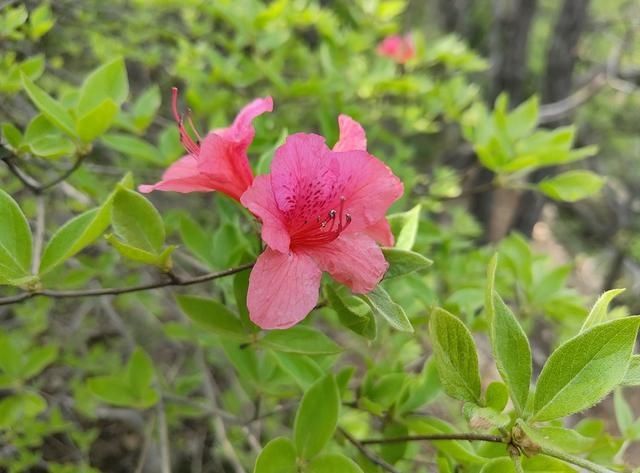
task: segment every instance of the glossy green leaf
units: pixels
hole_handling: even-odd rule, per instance
[[[267,348],[277,351],[310,355],[324,355],[337,354],[343,351],[341,347],[323,333],[313,328],[302,326],[297,326],[284,330],[276,330],[267,332],[263,338],[258,343]]]
[[[284,437],[278,437],[268,442],[264,447],[258,456],[254,470],[254,473],[296,473],[298,472],[295,446],[292,441]]]
[[[313,459],[309,464],[306,470],[307,473],[363,473],[363,470],[353,461],[344,455],[332,453],[330,454],[322,454]]]
[[[177,297],[178,304],[182,311],[199,327],[209,330],[218,335],[225,338],[243,343],[248,342],[250,338],[237,316],[224,305],[215,300],[201,297],[193,296],[181,295]]]
[[[619,431],[625,436],[634,423],[635,417],[631,408],[624,397],[623,390],[619,388],[614,391],[614,411]]]
[[[495,458],[490,461],[483,466],[479,473],[517,473],[512,459],[508,457],[498,457],[500,458]]]
[[[147,199],[137,192],[126,189],[120,189],[114,196],[111,220],[115,234],[127,244],[150,253],[160,254],[165,240],[165,229],[163,220],[159,213]]]
[[[111,126],[119,110],[119,106],[108,97],[95,107],[78,118],[76,122],[76,128],[78,136],[85,142],[90,142],[105,133]]]
[[[436,364],[443,388],[448,395],[454,398],[479,404],[480,400],[481,389],[476,348],[471,334],[464,324],[456,317],[443,309],[437,308],[432,312],[429,324],[429,330],[432,342]]]
[[[405,212],[389,215],[388,220],[396,236],[395,248],[402,250],[411,250],[415,242],[417,234],[421,210],[421,205],[416,205],[415,207]]]
[[[396,248],[382,248],[383,253],[386,260],[389,264],[389,268],[385,274],[385,279],[389,279],[408,274],[425,269],[432,265],[434,262],[418,253],[411,251],[404,250]]]
[[[104,205],[102,206],[85,212],[73,218],[67,222],[55,232],[47,243],[44,249],[40,265],[39,272],[41,275],[47,273],[91,244],[101,236],[109,225],[109,219],[110,205]]]
[[[163,251],[157,254],[143,250],[123,242],[113,235],[110,234],[105,237],[108,242],[112,246],[126,259],[138,262],[145,264],[159,267],[161,270],[166,271],[170,269],[172,265],[171,260],[171,255],[177,247],[173,245],[165,247]]]
[[[405,332],[414,332],[413,327],[404,310],[400,305],[391,300],[390,295],[379,284],[375,289],[366,294],[359,296],[370,305],[375,315],[383,319],[394,329]]]
[[[305,392],[295,417],[294,426],[294,436],[296,448],[299,458],[310,459],[319,453],[333,436],[337,423],[340,407],[340,398],[337,385],[333,375],[329,374],[316,382]]]
[[[311,357],[304,355],[293,353],[289,353],[278,351],[271,351],[272,355],[277,361],[280,367],[295,380],[298,385],[304,390],[309,389],[311,385],[317,381],[324,373],[322,369]]]
[[[159,87],[155,85],[144,91],[134,103],[131,111],[133,116],[134,125],[138,131],[144,131],[152,122],[161,103],[161,96]]]
[[[607,320],[608,308],[611,301],[618,295],[622,293],[626,289],[614,289],[605,292],[599,297],[587,317],[581,329],[581,332],[586,330],[596,325],[604,322]]]
[[[71,115],[62,105],[33,83],[26,75],[22,74],[22,84],[27,93],[34,104],[51,122],[70,136],[75,137],[76,133],[73,119]]]
[[[330,285],[326,285],[325,289],[327,298],[331,308],[335,310],[341,323],[346,327],[359,335],[371,340],[375,339],[377,332],[376,320],[368,306],[364,305],[368,309],[366,312],[353,309],[349,306],[337,291]],[[352,296],[358,302],[359,300]]]
[[[574,473],[579,471],[562,461],[551,457],[540,455],[528,458],[524,457],[522,460],[522,465],[525,473]]]
[[[0,284],[7,284],[12,280],[16,280],[30,275],[30,268],[32,256],[32,237],[29,225],[21,209],[9,194],[0,189]]]
[[[60,135],[45,135],[28,142],[28,146],[33,154],[40,157],[52,159],[63,157],[68,157],[74,155],[76,151],[76,145],[69,139]]]
[[[11,123],[5,122],[0,127],[3,142],[12,150],[15,151],[19,149],[22,142],[23,138],[22,134],[18,128]]]
[[[76,109],[79,117],[85,116],[101,105],[105,100],[110,99],[117,107],[125,101],[129,93],[129,88],[127,74],[123,58],[118,58],[108,63],[101,66],[88,75],[81,87]]]
[[[150,387],[155,375],[153,363],[149,355],[138,346],[132,354],[127,364],[126,371],[126,378],[133,394],[137,398],[144,399]]]
[[[506,406],[509,400],[509,394],[507,386],[503,383],[498,381],[495,381],[490,383],[486,390],[485,395],[486,405],[491,408],[498,412],[502,412]]]
[[[599,401],[623,380],[628,368],[640,321],[640,317],[628,317],[597,325],[562,344],[554,351],[545,364],[539,377],[534,399],[533,419],[540,421],[563,417],[590,407]]]
[[[55,361],[58,355],[58,347],[53,345],[46,345],[48,346],[37,347],[33,347],[24,354],[24,358],[21,370],[21,377],[24,381],[37,375],[48,366]]]
[[[574,202],[598,193],[604,184],[604,179],[593,172],[581,170],[568,171],[552,178],[546,179],[539,183],[538,187],[541,192],[555,200],[570,202]]]

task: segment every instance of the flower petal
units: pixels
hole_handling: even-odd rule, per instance
[[[323,137],[313,134],[297,133],[288,137],[285,143],[276,150],[271,169],[273,190],[278,207],[300,221],[317,218],[330,202],[335,199],[338,164],[334,156],[328,148]]]
[[[317,302],[322,273],[312,258],[305,254],[289,253],[283,253],[267,248],[259,257],[250,275],[247,302],[251,320],[263,329],[282,329],[290,327],[299,322],[307,316],[315,306]]]
[[[355,293],[366,293],[374,289],[381,280],[388,267],[381,250],[372,238],[362,233],[354,234],[343,234],[334,241],[325,245],[303,250],[314,259],[322,270],[327,272],[339,282],[346,285]]]
[[[388,220],[385,217],[374,224],[365,229],[364,232],[371,237],[378,243],[383,246],[392,247],[394,244],[394,236],[391,230]]]
[[[200,153],[198,157],[198,167],[199,171],[208,175],[219,186],[219,190],[233,198],[238,200],[251,184],[253,180],[253,174],[248,160],[247,149],[253,140],[255,133],[252,120],[263,113],[273,111],[273,102],[271,97],[255,99],[242,109],[230,127],[213,131],[206,136],[200,145]]]
[[[345,211],[354,217],[346,231],[351,232],[360,232],[377,223],[384,218],[388,209],[403,193],[403,185],[399,178],[393,174],[392,170],[381,161],[368,153],[361,151],[351,151],[338,154],[340,167],[338,188],[341,195],[345,197]]]
[[[217,189],[235,199],[239,200],[241,196],[251,184],[253,180],[253,176],[246,153],[247,145],[230,140],[212,132],[207,135],[202,142],[197,162],[199,172],[207,175],[217,185]]]
[[[215,184],[206,176],[199,173],[196,159],[191,155],[186,155],[171,165],[167,169],[158,183],[151,185],[140,185],[138,189],[143,193],[148,193],[155,190],[166,191],[171,191],[184,193],[195,192],[208,192],[216,190]]]
[[[280,210],[277,205],[271,183],[271,175],[264,175],[262,176],[257,176],[253,183],[240,199],[241,203],[257,217],[262,221],[262,239],[266,242],[268,246],[283,253],[289,252],[290,237],[284,222],[284,218]]]
[[[340,138],[333,148],[333,151],[346,151],[359,150],[366,151],[367,143],[366,134],[362,126],[356,121],[347,115],[341,114],[338,118],[340,134]]]

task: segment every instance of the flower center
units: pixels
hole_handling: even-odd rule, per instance
[[[183,146],[189,154],[198,157],[200,150],[200,144],[201,138],[194,125],[191,116],[191,110],[188,108],[186,114],[182,114],[179,113],[177,104],[178,98],[178,91],[177,87],[172,87],[172,109],[174,117],[177,123],[180,136],[180,140]],[[184,124],[185,115],[188,123],[197,140],[195,142],[187,131]]]
[[[291,233],[291,248],[322,245],[333,241],[350,225],[352,218],[350,214],[344,212],[344,203],[346,198],[341,196],[338,210],[334,209],[329,210],[325,219],[322,221],[320,215],[312,221],[305,220],[303,224],[297,229]]]

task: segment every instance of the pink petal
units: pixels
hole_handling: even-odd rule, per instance
[[[378,243],[383,246],[392,247],[394,244],[394,237],[387,219],[384,218],[365,229],[364,232],[372,238]]]
[[[298,133],[289,136],[284,144],[276,150],[271,169],[273,191],[278,206],[283,212],[287,212],[301,220],[317,218],[326,205],[334,197],[338,168],[338,163],[326,145],[324,138],[318,135]]]
[[[229,140],[213,132],[207,135],[202,142],[200,152],[197,161],[197,166],[200,173],[205,174],[218,185],[217,189],[235,199],[239,200],[241,196],[251,184],[253,180],[253,176],[246,153],[247,145]]]
[[[138,188],[141,193],[148,193],[156,190],[165,191],[171,191],[184,193],[195,192],[208,192],[216,190],[215,184],[209,179],[199,173],[196,159],[191,155],[186,155],[171,165],[167,169],[158,183],[151,185],[142,185]]]
[[[367,141],[365,132],[362,126],[356,121],[347,115],[341,114],[338,118],[340,134],[340,138],[333,148],[333,151],[344,151],[359,150],[366,151]]]
[[[253,183],[240,199],[241,203],[257,217],[262,221],[262,239],[266,242],[268,246],[283,253],[289,252],[290,237],[284,222],[284,218],[280,210],[277,205],[273,192],[270,175],[264,175],[262,176],[257,176]]]
[[[391,204],[403,194],[403,185],[399,178],[393,174],[392,170],[381,161],[368,153],[361,151],[340,152],[338,161],[340,166],[338,188],[342,196],[346,197],[345,206],[345,212],[349,213],[353,218],[346,231],[351,232],[363,231],[382,220]]]
[[[415,56],[415,48],[411,34],[404,35],[406,36],[393,35],[386,38],[379,44],[377,50],[378,54],[388,57],[400,64],[404,64]]]
[[[371,291],[381,280],[388,267],[381,250],[372,238],[362,233],[356,234],[343,234],[334,241],[325,245],[303,250],[315,259],[321,269],[327,272],[337,281],[348,286],[354,293],[365,293]]]
[[[273,102],[271,96],[254,100],[242,109],[230,127],[211,132],[205,137],[200,146],[200,153],[198,157],[198,167],[199,171],[208,175],[219,186],[219,190],[233,198],[238,200],[251,184],[253,180],[253,174],[248,160],[247,149],[253,140],[255,133],[252,120],[263,113],[273,111]]]
[[[315,306],[317,302],[322,273],[312,258],[304,254],[288,253],[282,253],[268,248],[259,257],[250,275],[247,302],[251,320],[263,329],[282,329],[290,327],[299,322],[307,316]]]

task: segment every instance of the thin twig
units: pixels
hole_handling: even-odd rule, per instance
[[[158,430],[160,453],[161,473],[171,473],[170,447],[169,436],[163,401],[161,399],[156,406],[158,425]]]
[[[212,415],[211,420],[213,430],[213,434],[219,443],[225,456],[232,466],[236,473],[246,473],[232,445],[227,437],[225,424],[220,416]],[[207,365],[203,350],[199,346],[196,349],[196,357],[201,371],[204,375],[204,388],[205,394],[213,408],[218,410],[217,397],[217,385],[211,374]]]
[[[363,455],[371,462],[376,465],[380,467],[384,470],[390,473],[400,473],[394,467],[370,451],[359,441],[352,436],[349,432],[342,428],[338,427],[339,432]]]
[[[615,473],[609,469],[585,459],[545,446],[540,446],[541,450],[540,451],[541,454],[559,459],[563,461],[585,469],[593,473]]]
[[[44,240],[45,226],[45,214],[46,210],[44,197],[42,195],[38,195],[36,205],[37,208],[36,213],[36,220],[33,246],[32,269],[32,274],[37,274],[40,263]]]
[[[96,297],[110,295],[118,295],[168,287],[183,286],[187,286],[201,283],[232,275],[250,269],[255,263],[247,263],[237,267],[184,279],[176,278],[128,287],[120,288],[104,288],[80,290],[42,290],[30,292],[24,292],[11,297],[0,298],[0,306],[18,303],[37,297],[47,297],[57,299],[73,298]]]
[[[456,440],[483,441],[497,443],[507,443],[504,438],[494,435],[490,435],[470,433],[452,433],[448,434],[442,434],[420,435],[382,438],[370,439],[362,439],[358,441],[363,445],[395,443],[417,441],[437,441]]]

